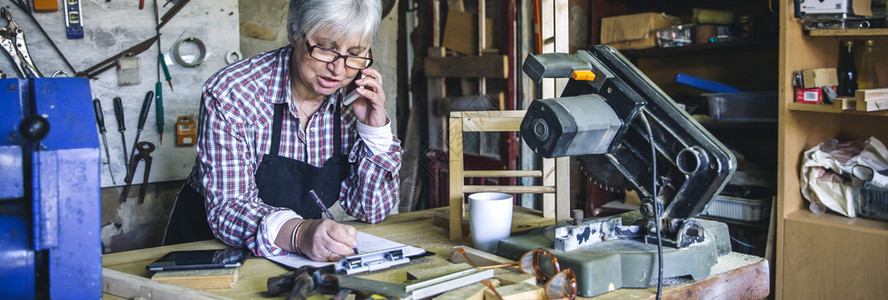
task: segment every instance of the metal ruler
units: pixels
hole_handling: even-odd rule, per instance
[[[63,0],[65,9],[65,18],[67,37],[70,39],[78,39],[83,38],[83,32],[81,11],[80,2],[79,0]]]

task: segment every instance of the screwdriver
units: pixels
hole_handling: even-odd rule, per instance
[[[163,53],[159,53],[159,63],[161,64],[165,77],[165,78],[169,85],[171,89],[171,91],[174,91],[171,78],[168,68],[165,62],[165,59]]]
[[[156,106],[155,104],[156,112],[156,126],[158,133],[160,137],[160,145],[162,145],[164,126],[163,101],[162,103],[162,83],[158,81],[156,84],[156,94],[155,98]]]
[[[164,126],[163,104],[162,89],[162,84],[160,80],[160,70],[157,70],[156,95],[156,106],[155,104],[156,112],[156,126],[158,133],[160,136],[160,145],[162,145]],[[161,40],[159,37],[157,41],[158,51],[158,65],[162,66],[165,77],[170,86],[171,90],[173,89],[170,75],[163,56],[161,45]],[[153,9],[155,17],[156,25],[159,24],[158,5],[157,0],[154,1]],[[157,36],[160,36],[159,27],[155,27]]]
[[[145,98],[142,105],[138,121],[137,132],[136,138],[129,157],[131,159],[134,154],[136,149],[136,145],[139,141],[140,135],[144,127],[150,107],[151,101],[154,96],[154,92],[149,90],[146,94]],[[129,170],[132,168],[128,168],[127,176],[124,182],[131,183],[133,175]]]
[[[122,99],[119,97],[114,97],[113,101],[115,116],[117,122],[118,130],[121,135],[123,152],[122,153],[124,156],[124,164],[129,170],[128,163],[128,158],[126,155],[127,152],[125,134],[124,135],[125,129],[124,112],[122,103]]]
[[[102,138],[110,175],[112,180],[112,183],[116,185],[116,183],[110,163],[110,155],[108,149],[106,135],[106,131],[101,102],[98,98],[93,100],[94,108],[98,127]]]

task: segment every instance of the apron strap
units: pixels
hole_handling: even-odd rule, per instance
[[[279,103],[274,105],[274,109],[272,139],[271,150],[270,154],[276,156],[279,154],[282,125],[284,113],[286,109],[287,105],[286,103]]]
[[[342,155],[342,147],[341,116],[341,108],[340,106],[343,93],[340,93],[336,100],[336,104],[334,110],[334,118],[333,122],[334,128],[334,156],[337,157]]]

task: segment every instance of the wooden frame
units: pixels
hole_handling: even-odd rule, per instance
[[[544,159],[544,170],[486,170],[468,171],[464,170],[463,147],[463,132],[495,132],[518,131],[525,114],[525,110],[509,110],[507,111],[473,111],[451,112],[449,122],[449,172],[450,184],[449,201],[450,209],[449,232],[451,241],[463,238],[463,220],[465,216],[465,193],[484,192],[529,193],[552,195],[555,201],[543,201],[543,217],[550,218],[556,218],[556,222],[567,220],[570,209],[570,181],[569,158]],[[464,179],[472,177],[540,177],[544,180],[541,186],[502,186],[464,185]]]

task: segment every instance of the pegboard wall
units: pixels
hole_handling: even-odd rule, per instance
[[[151,154],[153,160],[148,182],[170,181],[184,179],[191,171],[196,153],[195,146],[176,146],[176,121],[179,116],[191,116],[197,121],[202,85],[211,75],[227,65],[225,58],[226,54],[239,49],[239,20],[237,0],[190,0],[161,30],[161,48],[172,78],[172,90],[161,73],[164,114],[163,144],[156,126],[156,107],[152,98],[149,115],[138,140],[154,143],[157,148]],[[155,36],[154,0],[145,0],[144,8],[139,10],[139,1],[80,0],[84,38],[67,39],[64,9],[63,1],[59,1],[59,10],[54,12],[34,12],[34,16],[77,72],[83,71],[140,43]],[[103,108],[110,162],[102,149],[102,187],[123,185],[129,153],[124,154],[121,136],[115,119],[113,97],[121,97],[125,113],[125,127],[126,149],[131,152],[136,138],[139,113],[147,92],[154,91],[158,72],[158,47],[156,43],[139,55],[139,85],[118,86],[118,72],[114,67],[90,79],[92,96],[100,100]],[[58,71],[73,73],[24,11],[7,0],[0,4],[10,12],[15,21],[24,31],[27,44],[35,65],[46,78]],[[206,45],[206,55],[202,63],[195,67],[186,67],[173,62],[173,48],[176,42],[194,36]],[[186,62],[194,61],[199,50],[193,43],[181,43],[179,54]],[[0,58],[0,69],[9,77],[18,77],[10,58]],[[175,1],[157,0],[160,17],[174,7]],[[145,164],[141,161],[134,175],[133,184],[142,184]],[[0,20],[0,26],[5,26],[5,20]]]

